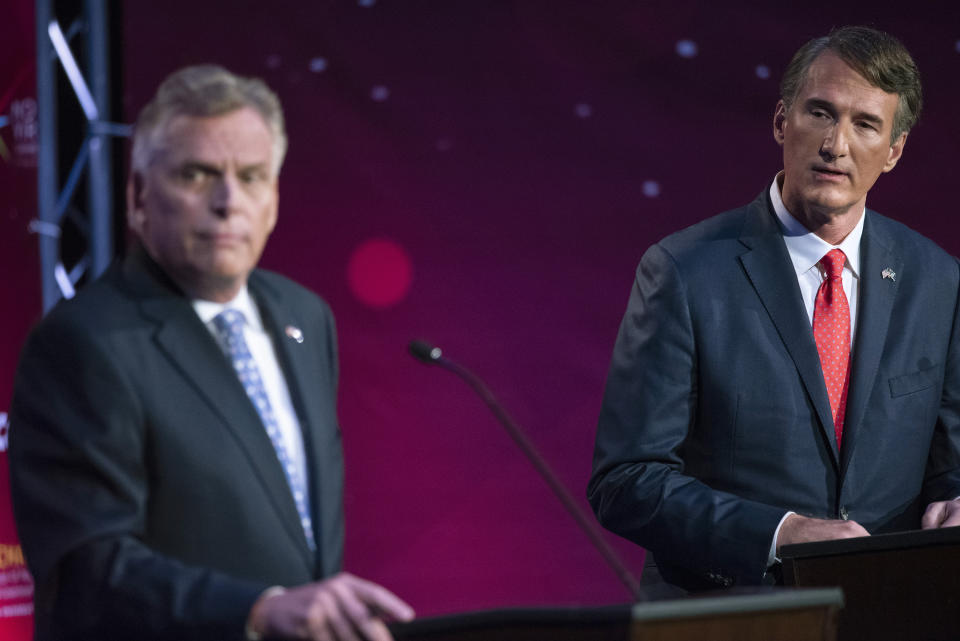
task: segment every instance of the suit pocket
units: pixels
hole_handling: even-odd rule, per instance
[[[898,397],[917,392],[934,386],[939,384],[941,371],[940,365],[935,365],[930,367],[916,372],[895,377],[889,379],[889,384],[892,397]]]

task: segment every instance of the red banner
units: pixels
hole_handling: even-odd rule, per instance
[[[7,415],[18,354],[29,327],[39,318],[41,310],[39,268],[36,237],[29,232],[29,224],[36,214],[37,107],[35,85],[35,52],[34,3],[30,0],[17,0],[7,3],[0,26],[0,56],[5,62],[0,68],[0,238],[4,239],[0,255],[2,305],[0,315],[0,639],[7,641],[28,641],[32,638],[33,616],[33,582],[25,565],[14,522],[10,498],[7,447],[10,428]]]

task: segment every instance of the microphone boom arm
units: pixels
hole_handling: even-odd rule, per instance
[[[613,549],[604,539],[596,523],[577,502],[518,424],[512,419],[484,382],[470,370],[443,356],[441,350],[422,341],[413,341],[410,345],[410,351],[418,359],[428,364],[436,364],[452,372],[469,385],[488,407],[535,468],[607,563],[630,592],[636,601],[647,601],[647,597],[637,580],[627,568]]]

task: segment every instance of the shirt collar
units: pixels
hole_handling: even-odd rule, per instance
[[[846,256],[848,266],[855,277],[859,277],[860,242],[862,237],[865,217],[863,212],[854,228],[838,245],[831,245],[809,230],[804,225],[788,212],[781,198],[779,182],[782,171],[774,179],[769,189],[769,193],[774,210],[781,225],[788,252],[797,274],[802,274],[815,267],[827,252],[835,248],[841,249]]]
[[[226,303],[221,303],[205,300],[195,299],[190,302],[204,324],[209,324],[219,314],[227,309],[235,309],[243,313],[249,327],[257,331],[262,331],[263,327],[260,315],[246,285],[245,284],[234,298]]]

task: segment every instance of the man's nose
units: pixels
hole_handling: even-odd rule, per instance
[[[228,172],[218,177],[212,188],[210,196],[210,206],[212,211],[219,216],[229,216],[234,207],[238,193],[238,185],[236,179]]]
[[[848,141],[849,135],[843,122],[836,122],[829,128],[821,145],[820,150],[821,156],[826,160],[833,160],[847,155],[848,151]]]

